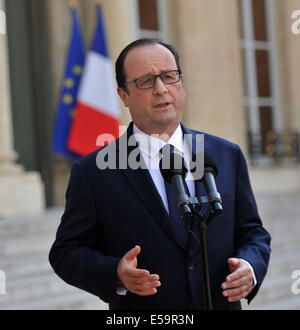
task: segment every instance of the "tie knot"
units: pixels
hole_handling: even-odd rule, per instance
[[[166,144],[165,146],[160,149],[160,153],[162,156],[166,156],[174,153],[175,149],[173,145],[169,144]]]
[[[179,174],[185,177],[186,177],[188,171],[187,166],[184,159],[181,155],[173,145],[168,144],[161,148],[160,153],[162,157],[159,163],[159,167],[162,175],[165,180],[169,182],[170,182],[172,177],[176,174]]]

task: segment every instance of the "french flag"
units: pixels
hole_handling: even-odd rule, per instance
[[[119,136],[119,128],[121,113],[115,85],[112,61],[110,59],[106,41],[102,14],[101,5],[97,3],[97,24],[91,49],[87,54],[78,94],[75,114],[70,131],[68,142],[68,148],[72,151],[83,156],[93,151],[102,146],[98,141],[104,140],[108,143],[115,139]]]

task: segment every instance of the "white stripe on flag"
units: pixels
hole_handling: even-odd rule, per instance
[[[114,80],[114,76],[111,59],[105,57],[94,51],[90,51],[87,56],[78,96],[78,101],[91,107],[98,111],[103,112],[118,119],[120,118],[120,113],[119,104],[116,91],[116,85]]]

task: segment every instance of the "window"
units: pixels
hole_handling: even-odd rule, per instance
[[[159,30],[158,25],[158,18],[157,1],[155,0],[138,0],[139,23],[139,26],[141,30],[148,30],[157,31]]]
[[[249,135],[250,148],[250,152],[253,157],[253,153],[260,158],[264,156],[270,156],[274,149],[269,147],[270,137],[274,132],[280,133],[282,129],[281,110],[279,99],[279,91],[280,93],[276,51],[275,29],[273,0],[237,0],[240,12],[240,46],[242,51],[244,92],[244,105],[246,110]]]
[[[167,28],[167,17],[166,0],[131,0],[131,5],[133,16],[133,31],[134,39],[143,38],[143,37],[150,38],[158,38],[164,41],[168,41]]]

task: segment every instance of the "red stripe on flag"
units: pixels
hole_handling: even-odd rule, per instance
[[[109,138],[110,142],[119,137],[119,120],[84,104],[78,102],[76,106],[76,111],[74,120],[73,120],[68,141],[68,148],[72,151],[83,156],[103,146],[98,143],[102,140],[99,136],[106,133],[104,140],[107,140],[108,135],[113,135]]]

